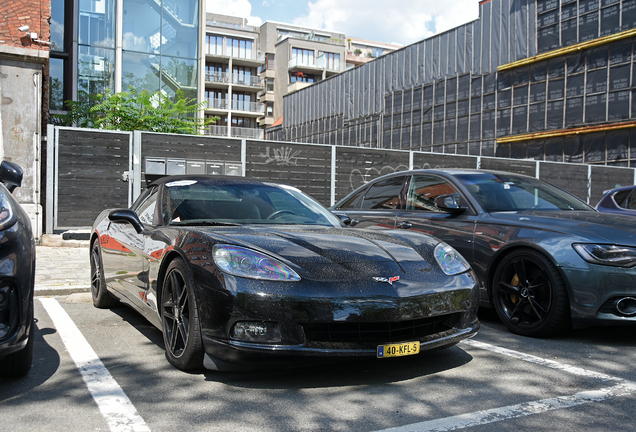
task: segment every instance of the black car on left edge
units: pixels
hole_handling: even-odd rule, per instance
[[[295,188],[266,181],[205,175],[166,177],[153,182],[129,209],[105,210],[94,223],[91,240],[92,294],[95,307],[111,307],[119,300],[138,311],[163,332],[167,358],[172,365],[183,370],[200,368],[217,369],[260,367],[272,363],[290,364],[301,358],[360,356],[391,357],[414,354],[430,349],[450,346],[475,334],[480,326],[477,319],[478,295],[474,273],[462,256],[443,241],[418,233],[354,230],[346,227],[324,207]]]
[[[23,376],[28,373],[32,365],[34,342],[34,309],[33,305],[35,266],[35,244],[29,217],[10,192],[21,185],[23,173],[19,165],[4,160],[0,165],[0,377],[10,378]]]

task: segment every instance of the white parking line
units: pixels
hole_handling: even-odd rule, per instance
[[[148,427],[124,392],[108,371],[72,320],[57,301],[52,298],[38,298],[51,318],[66,348],[80,372],[89,390],[106,420],[111,431],[115,432],[134,431],[151,431]]]
[[[569,408],[588,403],[601,402],[609,398],[626,396],[636,392],[636,383],[607,375],[564,364],[500,347],[472,340],[464,340],[462,343],[475,347],[529,362],[559,370],[576,375],[595,378],[607,381],[619,382],[615,386],[594,390],[580,392],[570,396],[564,396],[523,403],[505,407],[475,412],[417,423],[400,427],[387,429],[380,432],[432,432],[451,431],[479,425],[494,423],[500,421],[561,409]]]

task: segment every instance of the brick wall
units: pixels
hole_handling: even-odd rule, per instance
[[[29,32],[36,32],[39,40],[50,41],[50,29],[51,5],[50,0],[0,0],[0,46],[6,46],[40,50],[49,50],[49,45],[33,42],[25,33],[18,30],[18,27],[29,25]]]

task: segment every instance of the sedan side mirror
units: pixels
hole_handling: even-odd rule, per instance
[[[456,196],[451,194],[452,195],[441,195],[435,198],[434,202],[437,208],[445,212],[449,213],[453,215],[457,215],[461,214],[466,211],[467,208],[460,205],[457,200]]]
[[[109,212],[108,219],[113,222],[125,222],[130,223],[138,234],[141,234],[144,230],[143,224],[140,220],[138,215],[133,210],[127,209],[119,209]]]
[[[12,162],[8,161],[2,161],[0,164],[0,181],[5,184],[5,185],[11,194],[16,188],[21,186],[21,184],[23,177],[23,172],[20,166]]]

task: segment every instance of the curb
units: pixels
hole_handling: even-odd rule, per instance
[[[57,286],[45,286],[40,285],[35,287],[34,294],[36,297],[55,296],[61,296],[68,295],[76,293],[90,293],[91,289],[90,285]]]

